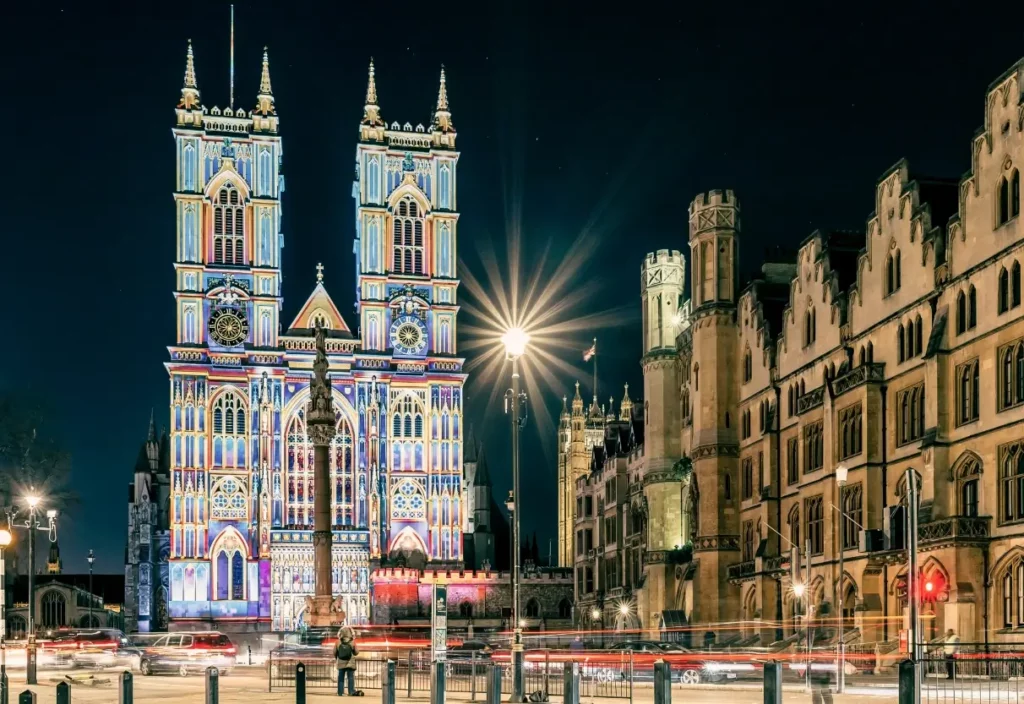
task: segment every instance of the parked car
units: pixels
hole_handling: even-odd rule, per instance
[[[228,637],[221,632],[195,632],[187,633],[140,634],[134,639],[141,652],[139,666],[141,673],[146,676],[164,672],[175,672],[182,676],[201,673],[209,666],[217,667],[222,675],[228,674],[236,663],[237,650]]]

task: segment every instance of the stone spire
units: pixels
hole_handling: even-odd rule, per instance
[[[575,393],[572,402],[572,416],[583,416],[583,401],[580,392],[580,384],[577,380],[575,384]]]
[[[155,411],[151,408],[151,416],[149,426],[147,442],[156,443],[157,441],[157,433],[155,423]]]
[[[609,395],[609,402],[607,407],[607,411],[606,420],[611,421],[615,421],[614,404],[614,397]]]
[[[380,116],[375,79],[375,72],[373,59],[371,58],[369,66],[369,72],[363,119],[361,124],[369,126],[385,126]]]
[[[562,399],[563,403],[560,416],[560,421],[564,423],[568,423],[569,413],[567,402],[567,396],[563,395]]]
[[[628,392],[628,383],[625,383],[624,388],[624,395],[620,407],[620,413],[619,420],[624,421],[632,421],[632,412],[633,404]]]
[[[191,40],[188,40],[187,56],[183,87],[181,93],[182,97],[178,107],[186,109],[197,109],[201,108],[200,95],[197,83],[194,62],[194,58]]]
[[[432,124],[432,129],[435,131],[445,133],[456,131],[453,124],[449,107],[446,85],[446,76],[444,67],[442,66],[440,76],[440,80],[437,105]]]
[[[478,460],[478,444],[475,436],[473,423],[470,423],[467,436],[464,442],[464,452],[463,463],[476,463]]]
[[[276,114],[270,79],[268,53],[266,45],[263,54],[261,79],[257,102],[256,111],[264,115],[272,115]]]

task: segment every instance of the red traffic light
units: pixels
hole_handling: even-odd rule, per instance
[[[939,600],[946,587],[945,581],[941,574],[935,573],[924,578],[921,585],[921,600],[927,602],[933,602]]]

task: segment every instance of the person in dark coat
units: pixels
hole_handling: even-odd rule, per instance
[[[338,631],[338,641],[335,647],[334,652],[338,673],[337,696],[344,696],[344,680],[348,679],[348,689],[347,694],[353,696],[357,694],[355,687],[355,673],[356,667],[355,658],[358,653],[355,644],[355,633],[351,627],[346,624]]]

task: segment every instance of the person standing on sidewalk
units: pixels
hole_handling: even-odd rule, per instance
[[[945,638],[943,648],[946,664],[947,679],[954,679],[955,673],[955,660],[959,650],[960,644],[960,640],[953,629],[949,629]]]
[[[345,693],[344,688],[344,679],[348,679],[348,695],[353,696],[357,694],[355,687],[355,657],[358,653],[355,644],[355,633],[347,623],[339,629],[337,643],[334,650],[334,655],[338,672],[337,694],[342,697]]]

